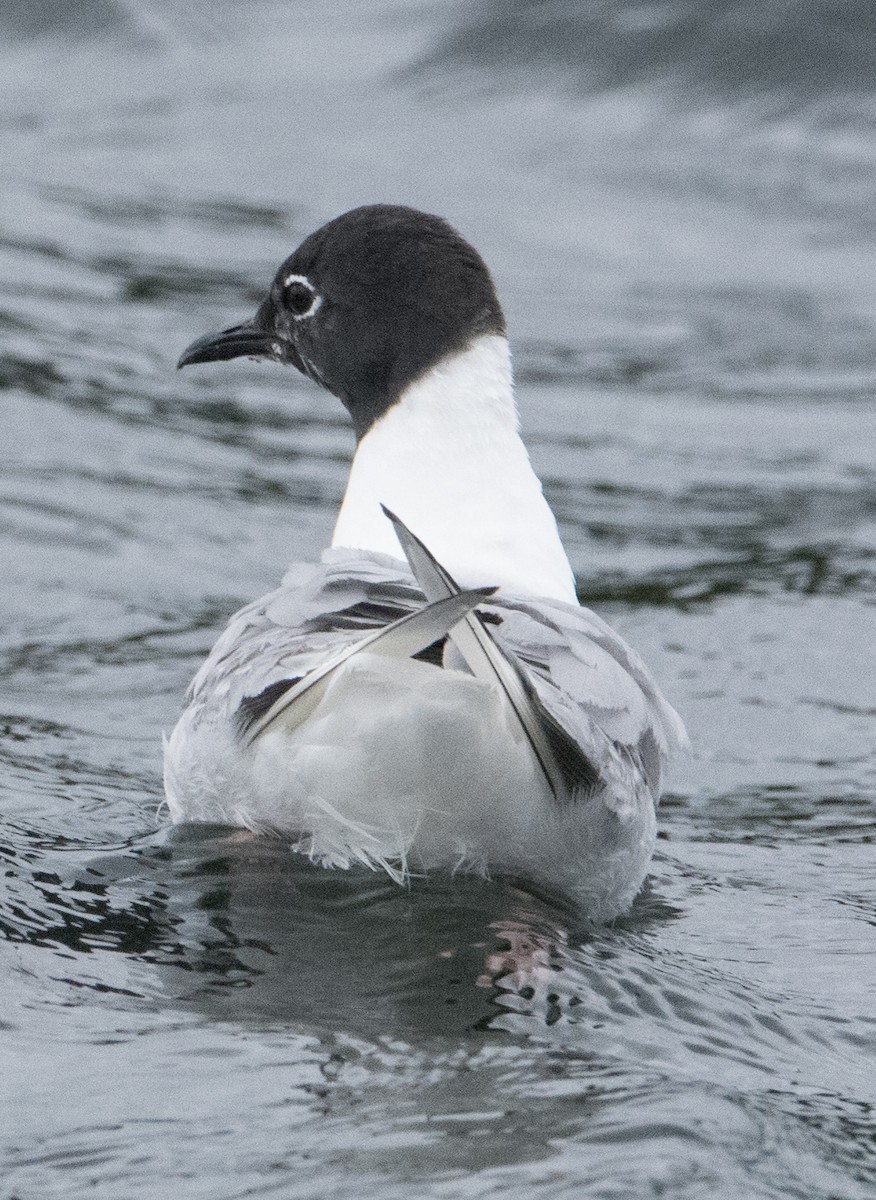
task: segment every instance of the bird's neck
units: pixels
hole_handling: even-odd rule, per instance
[[[553,518],[520,437],[507,340],[498,334],[479,337],[468,349],[441,362],[408,388],[359,441],[331,545],[375,551],[404,558],[393,528],[379,507],[384,503],[404,521],[462,586],[496,585],[517,593],[546,596],[576,603],[573,576]]]

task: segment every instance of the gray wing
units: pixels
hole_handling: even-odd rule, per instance
[[[540,700],[519,657],[499,643],[479,615],[472,611],[450,632],[450,638],[470,671],[478,678],[500,690],[508,717],[527,741],[554,798],[562,802],[584,790],[591,790],[598,784],[598,772],[575,738],[571,737]],[[432,601],[459,594],[460,588],[448,572],[396,514],[383,505],[383,512],[392,523],[412,571],[427,598]]]
[[[369,633],[422,608],[425,599],[406,567],[399,561],[378,554],[326,551],[318,564],[292,564],[278,589],[239,610],[232,618],[191,683],[185,702],[193,720],[208,712],[211,718],[229,718],[242,730],[255,721],[292,685],[336,654],[362,640]]]
[[[275,688],[270,689],[270,703],[266,710],[256,717],[250,711],[252,706],[242,705],[243,715],[239,714],[238,727],[245,745],[249,745],[280,717],[289,714],[286,721],[287,729],[299,724],[314,711],[331,676],[355,655],[365,651],[398,660],[414,657],[444,637],[478,605],[494,593],[497,588],[479,588],[460,592],[425,604],[420,608],[372,631],[351,645],[344,646],[275,697]]]
[[[662,775],[671,752],[687,747],[687,736],[680,718],[661,693],[639,656],[594,612],[558,601],[501,596],[486,608],[498,610],[503,620],[494,632],[498,641],[524,664],[543,707],[574,738],[606,786],[606,802],[620,811],[645,783],[655,804],[659,797]]]
[[[501,688],[509,714],[527,739],[555,798],[561,802],[600,793],[613,808],[638,804],[643,783],[655,802],[659,796],[662,770],[671,750],[686,739],[680,720],[660,694],[643,663],[611,628],[589,610],[551,600],[516,600],[505,595],[497,600],[497,626],[488,627],[478,613],[471,612],[450,633],[450,638],[475,676]],[[393,524],[415,577],[429,600],[459,592],[457,583],[427,549],[393,512],[382,509]]]

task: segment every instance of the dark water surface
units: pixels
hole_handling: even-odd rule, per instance
[[[876,452],[876,31],[869,3],[416,3],[152,3],[8,1],[0,11],[0,708],[3,1003],[0,1009],[0,1198],[477,1197],[866,1200],[876,1194],[876,897],[874,835]],[[375,875],[317,871],[276,843],[241,839],[219,829],[168,831],[161,816],[160,746],[188,681],[230,611],[275,584],[288,559],[314,557],[329,536],[353,441],[338,403],[282,369],[243,362],[176,375],[172,364],[189,339],[247,315],[279,262],[312,227],[357,202],[408,202],[449,216],[486,255],[510,315],[525,426],[586,598],[642,651],[689,725],[695,754],[673,770],[650,892],[612,929],[588,932],[562,903],[501,881],[429,879],[404,890]]]

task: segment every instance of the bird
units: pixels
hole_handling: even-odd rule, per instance
[[[195,340],[178,360],[180,368],[245,356],[290,365],[342,402],[357,441],[330,545],[317,562],[289,566],[278,588],[236,612],[191,683],[180,718],[164,747],[164,789],[172,821],[216,823],[285,838],[291,849],[329,868],[366,865],[402,883],[434,871],[508,877],[566,896],[592,922],[608,922],[628,911],[647,876],[656,838],[656,811],[667,760],[687,743],[684,726],[635,651],[595,613],[579,603],[575,579],[551,510],[520,435],[505,318],[489,270],[479,253],[443,218],[400,205],[371,204],[343,213],[309,235],[280,266],[254,318]]]

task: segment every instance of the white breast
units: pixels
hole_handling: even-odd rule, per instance
[[[395,534],[379,505],[384,504],[402,517],[462,586],[496,585],[521,594],[532,594],[577,603],[572,573],[551,512],[522,442],[513,395],[509,348],[505,337],[490,335],[478,339],[469,349],[442,362],[404,392],[398,402],[372,427],[357,448],[331,545],[369,550],[404,558]]]

